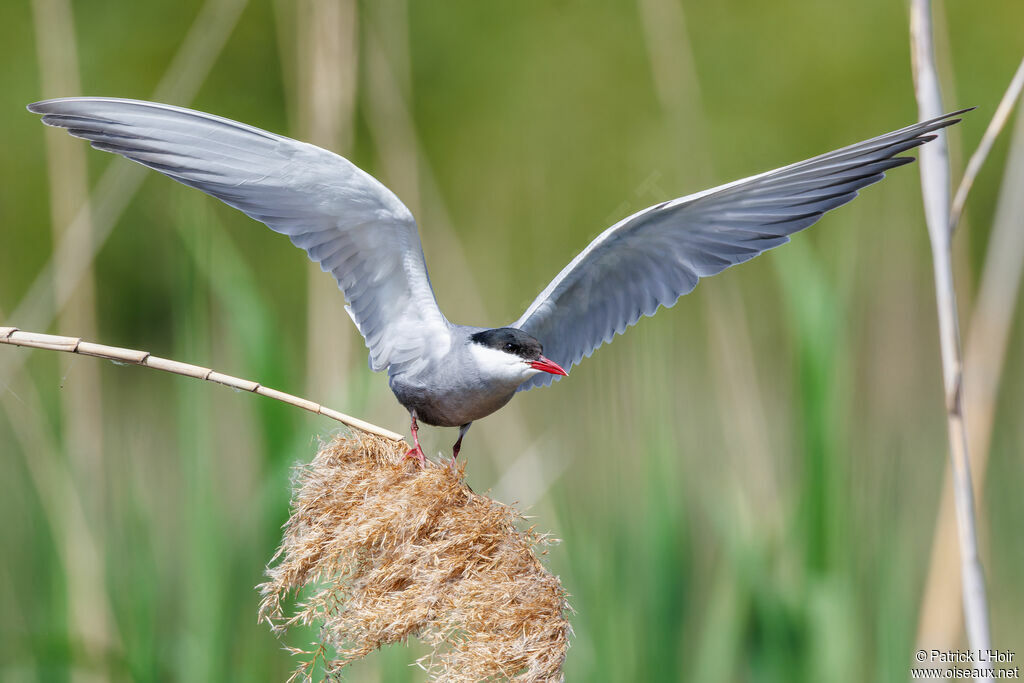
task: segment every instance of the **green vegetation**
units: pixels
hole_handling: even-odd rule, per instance
[[[507,502],[524,500],[536,525],[563,539],[546,560],[572,596],[574,639],[565,669],[569,681],[906,681],[914,652],[947,453],[930,257],[916,166],[901,169],[779,250],[705,281],[672,309],[644,322],[551,388],[529,392],[471,430],[465,445],[470,486]],[[197,96],[175,102],[309,140],[311,92],[355,74],[354,107],[333,109],[335,149],[391,187],[416,214],[439,303],[453,321],[494,325],[511,321],[589,239],[618,219],[649,204],[783,165],[914,121],[905,3],[877,0],[856,3],[642,0],[635,2],[363,2],[337,22],[357,38],[356,59],[310,77],[303,54],[321,24],[329,37],[346,34],[283,1],[250,0],[220,53],[212,49]],[[259,585],[287,518],[291,467],[308,459],[336,424],[283,405],[182,378],[70,355],[2,347],[0,365],[0,680],[284,680],[295,662],[257,617]],[[36,37],[64,1],[12,0],[0,7],[3,161],[0,165],[0,325],[83,336],[249,377],[405,433],[406,417],[381,376],[372,375],[339,293],[310,321],[310,264],[288,241],[218,202],[149,171],[92,264],[93,302],[74,296],[68,309],[95,322],[94,333],[57,324],[40,330],[13,316],[52,251],[50,172],[43,128],[23,105],[59,93],[46,89]],[[1024,315],[1014,315],[978,512],[996,646],[1024,656],[1023,496]],[[81,75],[81,93],[150,99],[204,2],[76,2],[70,61]],[[979,105],[950,135],[956,179],[1020,60],[1024,4],[938,3],[937,42],[949,108]],[[955,242],[965,344],[973,344],[970,321],[1012,131],[1007,130],[978,180]],[[353,667],[349,680],[417,681],[423,673],[407,665],[426,651],[416,643],[390,649]],[[93,192],[106,168],[126,163],[78,143]],[[427,453],[448,449],[456,433],[426,428],[421,433]]]

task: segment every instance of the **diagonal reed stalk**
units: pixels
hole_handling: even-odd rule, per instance
[[[17,346],[73,353],[107,359],[118,363],[138,365],[188,377],[209,381],[274,399],[335,420],[352,428],[399,442],[404,438],[399,434],[321,405],[307,399],[266,387],[256,382],[231,376],[199,366],[154,356],[148,352],[104,345],[84,341],[79,338],[44,334],[22,331],[12,327],[0,327],[0,343]]]
[[[989,154],[996,139],[1008,120],[1024,86],[1024,59],[1022,59],[989,124],[978,147],[971,157],[956,192],[951,206],[949,230],[950,234],[954,233],[960,221],[968,195],[976,178]]]
[[[937,140],[921,149],[920,167],[926,219],[932,248],[947,421],[960,553],[967,635],[973,650],[989,649],[991,644],[985,583],[978,551],[966,421],[964,411],[962,372],[963,368],[952,266],[950,219],[950,172],[945,133],[939,132]],[[910,8],[910,31],[912,66],[919,116],[922,120],[942,114],[941,92],[934,61],[930,0],[912,0]]]

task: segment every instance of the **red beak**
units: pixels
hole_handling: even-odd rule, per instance
[[[542,356],[537,360],[530,362],[530,366],[535,369],[555,375],[567,376],[568,373],[561,367],[557,364],[544,356]]]

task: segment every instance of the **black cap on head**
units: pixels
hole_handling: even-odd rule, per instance
[[[516,328],[497,328],[478,332],[470,337],[472,342],[497,350],[516,355],[526,360],[535,360],[541,357],[543,348],[539,341],[530,335]]]

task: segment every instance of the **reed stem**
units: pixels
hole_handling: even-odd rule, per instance
[[[962,373],[963,367],[952,265],[950,218],[950,171],[945,131],[937,131],[938,139],[920,150],[920,169],[926,218],[932,248],[949,443],[962,571],[963,597],[967,635],[972,650],[988,650],[991,646],[986,590],[978,549],[965,414],[963,408]],[[934,59],[930,0],[912,0],[910,10],[910,33],[913,76],[920,120],[942,115],[941,92]],[[978,680],[992,680],[986,676]]]
[[[119,363],[138,365],[198,379],[209,381],[274,399],[335,420],[349,427],[394,441],[400,441],[404,438],[399,434],[321,405],[310,400],[266,387],[254,381],[243,379],[217,372],[208,368],[154,356],[150,352],[110,346],[84,341],[79,338],[28,332],[12,327],[0,327],[0,343],[24,347],[59,351],[103,358]]]

